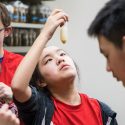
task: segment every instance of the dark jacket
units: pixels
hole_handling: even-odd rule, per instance
[[[28,101],[24,103],[21,103],[17,102],[14,98],[14,101],[18,108],[19,113],[19,117],[23,119],[25,124],[26,125],[50,125],[50,121],[51,122],[54,111],[54,106],[53,102],[50,98],[49,94],[43,91],[39,91],[35,89],[37,88],[31,87],[32,89],[32,96]],[[116,113],[110,109],[107,105],[102,102],[98,101],[101,107],[102,113],[103,125],[117,125],[117,122],[115,118],[116,118]]]
[[[100,105],[102,114],[103,124],[104,125],[118,125],[116,118],[116,113],[112,110],[111,109],[111,108],[104,103],[100,101],[98,101]]]

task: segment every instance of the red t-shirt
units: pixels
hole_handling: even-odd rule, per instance
[[[21,56],[21,55],[6,51],[5,49],[4,52],[4,58],[1,65],[2,69],[0,73],[0,82],[2,82],[9,86],[11,85],[11,81],[15,72],[16,69],[21,60],[22,60],[23,56]]]
[[[4,56],[1,66],[0,78],[0,82],[2,82],[7,85],[10,86],[11,86],[11,81],[15,72],[16,69],[23,57],[22,55],[21,57],[21,55],[10,52],[9,52],[6,50],[4,50]],[[17,115],[18,114],[17,109],[17,108],[12,101],[10,102],[8,102],[9,106],[9,109],[11,109],[11,111]],[[0,107],[5,103],[7,103],[7,102],[3,99],[0,99]],[[22,125],[23,125],[22,121],[21,124]]]
[[[84,94],[80,94],[81,100],[81,104],[76,106],[69,105],[65,104],[54,98],[53,99],[55,107],[54,115],[53,116],[52,121],[53,125],[103,125],[102,120],[101,111],[98,101],[95,99],[90,98],[86,95]]]

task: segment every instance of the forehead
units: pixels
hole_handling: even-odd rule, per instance
[[[56,52],[63,51],[63,50],[55,46],[49,46],[45,48],[44,47],[42,54],[41,53],[41,58],[45,57],[45,56]]]

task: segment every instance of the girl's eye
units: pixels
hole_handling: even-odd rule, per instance
[[[65,53],[61,53],[60,56],[62,56],[67,55]]]
[[[47,59],[45,63],[46,64],[51,61],[53,60],[51,59]]]

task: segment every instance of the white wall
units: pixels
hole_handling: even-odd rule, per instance
[[[80,91],[86,93],[92,97],[97,98],[102,101],[106,103],[113,109],[118,113],[117,118],[119,125],[125,125],[125,88],[123,88],[122,84],[117,82],[114,78],[113,78],[111,73],[107,73],[105,69],[106,65],[106,61],[103,56],[99,53],[98,43],[96,39],[89,38],[87,34],[87,30],[91,21],[99,10],[104,4],[107,0],[56,0],[52,2],[48,1],[43,3],[50,5],[49,6],[53,9],[54,8],[61,8],[68,13],[70,18],[69,23],[69,41],[65,44],[64,45],[60,42],[59,35],[59,29],[56,33],[51,41],[51,44],[56,44],[56,45],[61,47],[68,51],[78,64],[81,74],[81,82],[78,86]]]

